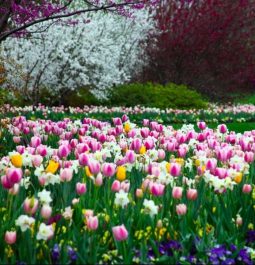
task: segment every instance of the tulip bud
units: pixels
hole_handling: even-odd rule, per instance
[[[71,181],[71,180],[73,176],[73,169],[71,168],[63,168],[65,169],[61,169],[60,172],[60,177],[61,181],[65,182],[64,181],[68,182]]]
[[[38,199],[37,199],[33,197],[31,198],[26,198],[23,205],[23,208],[26,213],[32,215],[35,213],[38,208],[39,203]]]
[[[119,181],[118,180],[114,180],[113,184],[112,182],[111,190],[114,192],[119,192],[121,186]]]
[[[128,237],[128,231],[127,231],[125,226],[123,224],[119,226],[112,227],[113,237],[114,235],[115,240],[119,241],[123,241],[127,239]]]
[[[197,190],[195,189],[191,189],[191,188],[187,190],[187,196],[188,200],[196,200],[197,198]]]
[[[172,197],[175,199],[181,199],[183,190],[181,187],[173,187],[172,193]]]
[[[49,219],[52,213],[52,207],[46,204],[45,203],[42,207],[40,212],[42,217],[45,219]]]
[[[178,215],[185,215],[187,211],[187,206],[184,204],[180,204],[176,205],[176,211]]]
[[[143,190],[141,189],[136,189],[136,197],[138,198],[142,198],[143,196]]]
[[[10,245],[15,243],[16,241],[17,235],[16,231],[6,231],[5,236],[5,242]]]
[[[243,193],[247,193],[247,194],[251,192],[252,190],[252,186],[249,184],[244,184],[243,186],[243,190],[242,188]]]
[[[98,226],[98,217],[96,216],[89,216],[86,221],[87,221],[86,223],[89,230],[97,230]]]
[[[87,184],[78,182],[76,185],[76,191],[78,195],[82,195],[82,194],[86,193],[87,188],[86,190],[86,185]]]

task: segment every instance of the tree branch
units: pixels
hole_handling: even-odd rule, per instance
[[[32,26],[46,21],[58,19],[71,17],[72,16],[79,15],[83,13],[91,12],[95,12],[104,10],[106,11],[112,9],[110,8],[115,8],[125,6],[129,6],[141,3],[143,3],[143,1],[134,1],[136,2],[127,3],[113,4],[99,7],[84,9],[79,10],[64,14],[54,15],[46,17],[41,18],[28,23],[26,23],[21,26],[19,26],[2,34],[0,34],[0,42],[4,41],[7,37]]]

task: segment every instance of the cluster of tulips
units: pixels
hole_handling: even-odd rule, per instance
[[[216,130],[209,129],[204,121],[197,122],[197,128],[193,125],[187,124],[178,130],[144,118],[141,127],[132,122],[127,115],[113,118],[111,122],[103,122],[93,118],[74,119],[66,118],[56,121],[42,119],[28,120],[22,115],[5,121],[0,137],[11,136],[6,146],[7,154],[0,159],[1,184],[0,189],[0,236],[4,239],[0,241],[0,263],[9,264],[76,264],[152,263],[187,264],[253,264],[255,260],[254,202],[255,198],[254,177],[255,131],[248,131],[242,134],[228,131],[226,124],[219,124]],[[229,254],[228,249],[236,249]],[[223,247],[225,252],[219,252]]]
[[[84,108],[76,107],[66,107],[62,106],[56,107],[49,107],[42,105],[35,106],[17,107],[6,105],[0,108],[0,112],[10,116],[17,115],[25,115],[30,118],[42,117],[46,119],[62,119],[68,115],[70,117],[92,117],[103,120],[110,120],[113,116],[127,114],[134,120],[140,121],[148,118],[160,121],[166,124],[177,123],[195,123],[198,121],[203,120],[208,123],[217,123],[240,122],[254,121],[255,105],[249,104],[239,104],[235,105],[231,104],[226,105],[208,104],[208,109],[187,109],[189,110],[181,109],[163,109],[141,106],[127,107],[86,106],[82,107]]]

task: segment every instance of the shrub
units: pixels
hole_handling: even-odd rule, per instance
[[[164,86],[158,84],[146,83],[145,84],[139,83],[134,83],[130,84],[126,84],[115,87],[110,91],[109,97],[108,104],[120,106],[120,105],[127,106],[131,106],[140,105],[148,107],[157,107],[162,109],[167,108],[179,108],[183,109],[194,108],[205,108],[207,105],[206,101],[204,101],[201,95],[197,92],[188,88],[187,86],[183,85],[178,85],[170,83]]]
[[[64,101],[62,103],[67,106],[78,107],[82,107],[85,105],[99,105],[100,103],[98,99],[90,92],[88,88],[84,87],[86,88],[81,88],[77,90],[73,91],[70,92],[64,95],[62,100]]]

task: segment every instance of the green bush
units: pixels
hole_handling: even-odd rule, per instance
[[[190,89],[184,85],[178,85],[171,83],[164,86],[157,84],[148,83],[144,84],[138,83],[134,83],[117,86],[110,90],[108,104],[120,106],[121,105],[125,106],[129,106],[142,105],[148,107],[155,107],[163,109],[166,108],[179,108],[183,109],[198,108],[203,108],[207,107],[207,103],[198,92]]]
[[[80,88],[80,89],[73,91],[70,92],[65,95],[64,94],[63,101],[64,105],[68,106],[77,107],[82,107],[85,105],[100,105],[100,103],[98,99],[90,92],[88,88]]]

